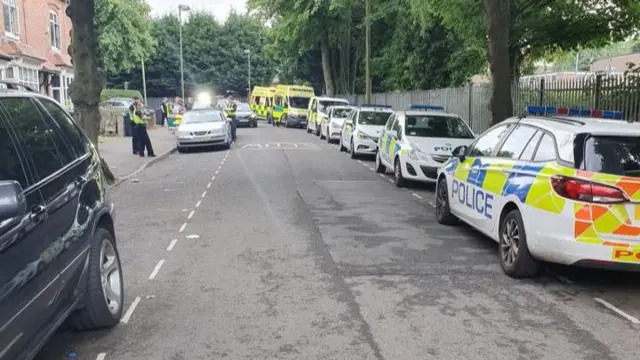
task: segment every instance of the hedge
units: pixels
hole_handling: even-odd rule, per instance
[[[114,89],[104,89],[101,93],[101,101],[105,101],[114,98],[118,97],[123,98],[132,98],[135,96],[142,98],[142,94],[137,90]]]

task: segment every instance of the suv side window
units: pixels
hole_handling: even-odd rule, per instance
[[[556,160],[556,151],[555,142],[551,136],[546,133],[541,140],[533,160],[536,162],[543,162]]]
[[[5,107],[12,120],[13,128],[24,148],[30,156],[33,163],[34,170],[38,174],[39,180],[43,179],[49,176],[74,160],[75,156],[71,152],[67,145],[50,126],[45,120],[33,101],[30,98],[24,97],[22,98],[6,98],[0,99],[0,103]]]
[[[509,124],[507,125],[501,125],[494,128],[490,130],[476,140],[474,144],[470,147],[468,156],[473,157],[491,156],[494,149],[500,142],[508,132],[513,125]]]
[[[13,180],[18,181],[22,187],[22,189],[27,189],[29,185],[27,182],[24,169],[21,162],[20,157],[14,143],[9,134],[9,127],[5,120],[0,118],[0,154],[3,154],[0,157],[0,181]]]
[[[80,157],[90,151],[90,144],[87,138],[81,131],[74,121],[59,105],[48,99],[40,98],[39,101],[48,114],[52,117],[59,126],[61,131],[66,137],[69,144],[75,152],[77,157]]]
[[[505,141],[496,155],[496,157],[512,159],[514,160],[518,159],[528,143],[537,130],[533,127],[522,125],[518,125]]]

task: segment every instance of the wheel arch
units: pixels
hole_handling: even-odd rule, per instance
[[[519,207],[514,200],[509,200],[503,207],[500,213],[500,214],[497,231],[499,231],[499,230],[506,215],[510,213],[511,211],[516,210],[521,211]]]
[[[94,227],[93,232],[94,233],[99,228],[103,228],[108,231],[116,242],[116,238],[114,220],[110,213],[107,211],[103,211],[99,216]]]

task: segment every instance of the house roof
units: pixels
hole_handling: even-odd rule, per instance
[[[29,45],[23,43],[12,41],[8,41],[0,45],[0,51],[9,55],[26,57],[44,62],[46,59],[39,55],[38,52]]]
[[[621,58],[630,57],[640,59],[640,53],[624,53],[626,54],[622,54],[611,56],[606,56],[595,58],[590,62],[592,63],[598,61],[611,59],[612,61]]]
[[[50,53],[47,57],[47,61],[59,67],[65,67],[72,68],[73,66],[70,58],[67,54],[59,53]]]

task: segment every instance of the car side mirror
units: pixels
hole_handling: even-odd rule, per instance
[[[456,147],[452,152],[452,156],[458,158],[462,161],[465,159],[467,151],[468,151],[468,146],[464,145],[463,145]]]
[[[27,213],[27,202],[20,184],[17,181],[9,180],[7,181],[0,181],[0,222],[10,219],[23,216]]]

